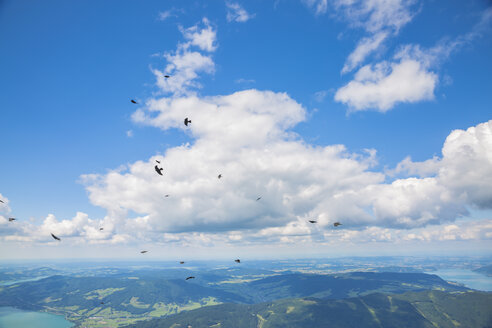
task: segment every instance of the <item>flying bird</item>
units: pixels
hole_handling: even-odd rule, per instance
[[[145,250],[144,250],[139,253],[143,254],[149,252]]]
[[[134,100],[132,98],[131,101],[133,104],[137,104],[139,103]]]
[[[101,301],[100,304],[104,304],[105,303]]]
[[[0,200],[1,203],[4,203],[4,201],[2,200]]]
[[[189,126],[187,125],[192,122],[192,121],[187,118],[185,118],[184,121],[185,126]]]
[[[55,240],[61,241],[61,239],[53,234],[52,232],[51,235]]]
[[[218,176],[218,179],[221,179],[222,175],[220,173]]]
[[[167,75],[164,75],[165,78],[169,78],[171,76]]]
[[[236,259],[235,261],[236,263],[240,263],[240,259]]]
[[[101,231],[105,228],[100,227],[102,228],[99,228],[100,232]]]
[[[181,264],[182,264],[186,263],[183,261],[178,262]]]
[[[309,220],[307,221],[313,224],[318,222],[315,220]]]
[[[260,197],[259,197],[255,200],[258,201],[262,198]]]
[[[9,218],[8,221],[11,222],[16,220],[16,218]]]
[[[159,160],[155,160],[156,162],[160,164],[161,162]]]
[[[155,170],[159,175],[163,175],[162,172],[163,168],[159,168],[156,164],[155,166]]]
[[[169,197],[169,194],[167,194],[163,197],[167,197],[165,198]]]
[[[340,222],[335,222],[333,225],[336,227],[342,225]]]
[[[186,280],[193,279],[196,277],[192,276],[190,276],[185,279]]]

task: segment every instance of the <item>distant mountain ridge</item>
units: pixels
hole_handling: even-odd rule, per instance
[[[214,327],[227,328],[306,328],[319,327],[342,328],[451,328],[461,327],[472,328],[492,328],[492,293],[472,292],[457,292],[451,293],[439,291],[426,291],[422,292],[410,292],[398,295],[389,295],[378,293],[360,297],[338,300],[324,300],[313,298],[307,298],[285,299],[271,302],[252,305],[236,304],[225,304],[201,308],[160,319],[138,322],[124,328],[210,328]]]
[[[437,290],[459,292],[469,290],[464,287],[451,284],[436,276],[422,273],[398,273],[356,272],[336,274],[274,273],[270,276],[262,277],[269,272],[246,271],[253,275],[244,274],[242,268],[233,270],[200,272],[184,270],[173,272],[159,270],[119,273],[115,275],[83,277],[62,276],[58,275],[38,280],[0,287],[0,306],[10,306],[31,310],[41,310],[64,315],[70,320],[79,324],[92,327],[108,327],[110,322],[114,327],[124,324],[170,315],[202,307],[225,303],[254,304],[288,298],[342,299],[377,293],[397,294],[412,291]],[[197,275],[195,280],[175,279],[176,275]]]

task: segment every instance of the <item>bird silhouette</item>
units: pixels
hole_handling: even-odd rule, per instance
[[[132,98],[131,101],[133,104],[137,104],[139,103],[134,100]]]
[[[155,166],[155,170],[158,174],[162,176],[163,175],[162,172],[163,168],[159,168],[156,164]]]
[[[101,231],[104,229],[102,227],[98,229]]]
[[[259,197],[255,200],[258,201],[262,198],[260,197]]]
[[[15,221],[17,219],[15,218],[9,218],[8,221],[11,222]]]
[[[220,173],[218,176],[218,179],[221,179],[222,175]]]
[[[186,263],[183,261],[178,262],[181,264],[182,264]]]
[[[155,160],[156,162],[160,164],[161,162],[159,160]]]
[[[164,75],[165,78],[169,78],[171,76],[167,75]]]
[[[184,280],[195,279],[195,277],[194,276],[190,276],[188,277]]]
[[[235,261],[236,263],[240,263],[240,259],[236,259]]]
[[[167,197],[165,198],[169,197],[169,194],[167,194],[163,197]]]
[[[139,253],[143,254],[149,252],[145,250],[144,250]]]
[[[187,125],[192,122],[192,121],[187,118],[185,118],[184,121],[185,126],[189,126]]]
[[[315,220],[309,220],[308,222],[312,223],[313,224],[318,222]]]
[[[340,222],[335,222],[333,225],[336,227],[342,225]]]
[[[55,240],[61,241],[61,239],[53,234],[52,232],[51,235]]]
[[[2,200],[0,200],[1,203],[4,203],[4,201]]]

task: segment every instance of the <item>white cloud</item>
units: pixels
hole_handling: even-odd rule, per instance
[[[302,0],[308,7],[313,8],[314,8],[315,14],[318,15],[326,13],[328,8],[328,4],[327,0]]]
[[[414,0],[334,0],[333,4],[335,8],[349,23],[353,27],[360,27],[371,33],[377,33],[383,30],[388,29],[398,32],[399,29],[411,21],[414,15],[411,11],[411,7],[417,2]]]
[[[349,56],[342,70],[342,73],[346,73],[351,71],[361,63],[362,63],[367,56],[371,53],[378,49],[382,42],[387,38],[388,34],[387,32],[380,32],[369,37],[364,38],[360,40],[356,48]]]
[[[152,69],[152,71],[156,77],[157,81],[157,85],[162,91],[172,93],[176,95],[191,94],[193,93],[192,89],[199,88],[202,86],[196,81],[199,72],[212,73],[215,71],[215,65],[210,55],[204,54],[197,51],[192,51],[190,47],[196,47],[201,50],[207,52],[212,52],[216,50],[216,32],[212,27],[206,17],[202,21],[202,27],[196,25],[186,29],[179,28],[187,42],[178,44],[177,50],[173,53],[167,53],[164,56],[168,63],[164,70]],[[166,75],[172,76],[166,79]]]
[[[159,15],[159,20],[163,21],[167,19],[172,16],[172,11],[170,10],[166,10],[168,11],[159,12],[158,17]]]
[[[366,155],[351,154],[341,145],[317,147],[306,144],[287,131],[305,118],[305,110],[285,94],[266,91],[247,90],[230,95],[204,98],[190,97],[156,99],[150,106],[139,110],[139,122],[164,129],[181,128],[180,118],[186,111],[194,121],[189,129],[195,141],[193,145],[185,145],[168,149],[164,155],[130,164],[127,170],[122,168],[103,175],[83,176],[92,203],[107,210],[107,217],[95,221],[82,212],[69,220],[58,220],[50,214],[40,226],[27,222],[9,223],[6,217],[0,215],[0,241],[58,244],[50,237],[50,233],[57,235],[67,244],[170,243],[189,247],[227,245],[239,242],[243,245],[273,244],[332,245],[337,243],[360,244],[371,242],[402,243],[416,241],[492,240],[492,222],[490,218],[478,221],[457,219],[468,214],[468,207],[492,210],[492,120],[464,130],[453,130],[442,147],[442,156],[423,162],[412,162],[408,157],[397,166],[397,173],[415,173],[421,177],[400,178],[388,183],[384,174],[370,171],[376,163],[375,152],[369,150]],[[161,177],[154,172],[155,159],[160,160],[165,174]],[[344,223],[340,228],[332,228],[335,221]],[[311,219],[316,219],[318,224],[307,223]],[[224,177],[217,179],[219,172]]]
[[[0,216],[0,240],[42,243],[50,243],[57,246],[58,241],[54,240],[51,233],[62,239],[65,244],[70,239],[69,243],[81,244],[85,244],[89,243],[93,244],[106,243],[112,244],[129,240],[127,236],[118,234],[114,230],[114,224],[107,217],[102,220],[94,220],[89,218],[87,214],[81,212],[77,212],[76,216],[71,219],[67,219],[59,221],[54,215],[50,214],[44,219],[41,225],[37,225],[25,220],[19,220],[14,223],[9,222],[2,216]]]
[[[461,240],[465,241],[472,240],[492,240],[492,220],[488,219],[489,220],[471,221],[464,221],[457,224],[449,224],[440,226],[430,227],[423,229],[419,229],[415,231],[406,231],[401,234],[400,239],[402,240],[434,241],[450,241]]]
[[[231,2],[226,1],[227,10],[227,14],[226,17],[228,22],[233,22],[231,21],[240,22],[245,22],[252,18],[254,18],[255,14],[249,14],[242,6],[237,3]]]
[[[421,62],[411,59],[393,63],[383,62],[373,65],[367,65],[361,68],[356,74],[354,80],[337,90],[335,96],[335,100],[343,103],[349,106],[351,110],[356,111],[374,109],[381,112],[385,112],[391,109],[398,103],[406,102],[412,103],[424,100],[430,100],[434,98],[434,90],[438,81],[438,77],[436,73],[427,70]]]
[[[467,205],[492,209],[492,194],[488,187],[492,182],[492,121],[464,131],[453,131],[444,144],[442,157],[422,163],[413,163],[408,159],[394,170],[399,173],[405,170],[419,172],[422,177],[401,178],[385,184],[385,175],[369,170],[376,162],[375,151],[368,151],[367,155],[352,154],[340,145],[321,147],[310,146],[287,131],[305,119],[306,110],[285,94],[266,91],[247,90],[224,96],[200,98],[196,97],[164,98],[149,101],[148,107],[139,109],[132,117],[135,121],[165,130],[175,128],[187,131],[194,140],[193,144],[168,149],[164,155],[130,165],[127,171],[96,176],[86,184],[92,203],[107,209],[108,213],[135,212],[142,216],[130,219],[132,230],[174,232],[260,231],[259,236],[279,233],[283,235],[304,234],[312,228],[306,223],[309,217],[318,220],[317,228],[326,229],[335,221],[342,221],[346,227],[414,228],[451,221],[468,214]],[[164,167],[165,177],[158,176],[153,169],[154,159],[159,159]],[[191,127],[185,127],[182,122],[184,116],[192,118]],[[222,179],[216,179],[219,173],[223,175]],[[425,176],[426,171],[434,176]],[[256,202],[258,195],[263,198]]]
[[[185,145],[167,150],[164,156],[152,158],[149,162],[138,162],[131,165],[127,173],[113,172],[104,176],[98,176],[86,185],[92,202],[110,211],[124,209],[145,215],[147,221],[141,221],[142,226],[150,225],[154,231],[210,231],[252,229],[281,225],[305,213],[308,208],[312,208],[327,193],[357,185],[363,186],[383,179],[382,175],[364,171],[372,165],[371,158],[347,153],[343,146],[333,146],[321,148],[307,146],[286,130],[305,119],[305,110],[285,94],[266,91],[247,90],[230,95],[204,98],[190,97],[169,99],[165,98],[150,102],[148,108],[137,111],[133,117],[137,122],[158,127],[164,130],[171,128],[186,129],[196,141],[193,146]],[[153,167],[154,159],[160,159],[166,176],[160,177],[155,173]],[[183,124],[183,115],[191,118],[193,123],[187,129]],[[220,180],[216,178],[219,173],[224,177]],[[261,201],[255,201],[261,195]],[[171,194],[165,199],[164,194]]]
[[[6,213],[6,214],[10,213],[9,200],[9,199],[2,194],[0,192],[0,200],[2,200],[2,202],[0,202],[0,213]]]
[[[204,18],[202,21],[204,27],[200,29],[198,25],[196,25],[186,29],[180,27],[180,30],[185,38],[188,42],[179,45],[186,50],[189,46],[196,46],[200,49],[204,51],[211,52],[215,51],[217,47],[216,42],[216,32],[209,23],[208,19]]]
[[[396,168],[392,170],[387,170],[387,174],[390,176],[394,176],[400,174],[404,174],[412,176],[426,177],[434,175],[438,172],[438,170],[441,165],[440,159],[436,155],[431,159],[421,162],[413,162],[410,156],[408,156],[403,160],[397,164]]]
[[[320,90],[322,91],[315,92],[314,95],[314,99],[318,102],[322,102],[326,97],[329,93],[331,91],[327,90]]]
[[[253,79],[249,79],[239,78],[241,79],[236,79],[234,82],[239,84],[244,83],[253,83],[257,82]]]
[[[421,101],[434,99],[434,92],[439,80],[436,70],[452,53],[482,35],[483,31],[492,18],[491,9],[482,14],[480,22],[475,25],[470,32],[451,40],[442,40],[433,47],[425,49],[418,45],[412,44],[402,46],[394,55],[392,60],[366,65],[359,69],[355,75],[354,79],[344,86],[338,89],[335,95],[335,100],[348,105],[350,110],[356,111],[373,109],[384,113],[399,103],[413,103]],[[384,39],[384,31],[374,35],[361,41],[354,52],[350,55],[342,71],[347,72],[359,65],[370,51],[375,50]],[[384,23],[397,29],[412,17],[402,13],[402,15],[395,14],[396,21]],[[390,14],[391,10],[386,13],[380,13],[375,17],[385,17]],[[348,0],[340,0],[344,2],[353,2]],[[370,21],[376,19],[371,17]]]
[[[416,1],[414,0],[336,0],[332,3],[337,14],[347,21],[352,28],[361,28],[366,31],[369,35],[360,40],[357,45],[355,50],[348,56],[341,73],[346,73],[351,71],[360,65],[370,54],[379,49],[382,44],[388,37],[397,35],[400,29],[411,21],[414,16],[412,12],[412,8]]]

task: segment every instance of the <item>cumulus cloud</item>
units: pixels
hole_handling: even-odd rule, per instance
[[[383,180],[383,175],[366,171],[372,164],[373,154],[361,155],[349,154],[343,146],[313,147],[307,145],[287,130],[305,119],[306,110],[286,94],[267,91],[248,90],[225,96],[209,97],[163,98],[149,102],[149,107],[136,112],[133,117],[134,121],[164,129],[186,129],[195,140],[194,144],[168,149],[163,156],[157,156],[149,162],[138,162],[130,165],[127,172],[113,172],[107,175],[92,176],[87,185],[92,203],[112,211],[122,208],[146,216],[141,221],[142,226],[150,225],[154,231],[217,231],[233,229],[253,229],[282,225],[302,216],[327,194],[357,185],[361,186]],[[152,162],[156,159],[160,160],[164,168],[165,176],[161,177],[154,172]],[[187,128],[182,124],[183,115],[192,118],[193,123]],[[219,172],[224,177],[220,180],[216,179]],[[171,194],[164,202],[163,194]],[[327,225],[331,218],[325,218]],[[255,201],[261,195],[261,201]]]
[[[428,70],[424,63],[414,59],[403,59],[398,62],[391,62],[384,61],[375,65],[367,65],[361,68],[356,74],[353,80],[346,85],[338,89],[335,95],[335,100],[349,106],[350,110],[357,111],[372,109],[382,112],[385,112],[391,109],[398,103],[406,102],[411,103],[426,100],[430,100],[434,98],[434,92],[438,79],[437,74]]]
[[[226,2],[227,12],[227,13],[226,17],[228,22],[245,22],[252,18],[254,18],[255,14],[249,14],[240,4],[232,2]]]
[[[182,126],[177,117],[188,110],[196,120],[189,129],[195,143],[168,149],[165,153],[101,175],[87,175],[83,177],[92,203],[107,210],[107,216],[100,220],[92,219],[82,212],[71,219],[58,220],[49,214],[40,226],[32,223],[9,224],[5,216],[0,215],[0,239],[4,241],[48,243],[55,245],[49,234],[55,234],[72,243],[109,244],[140,242],[155,242],[167,245],[194,246],[228,245],[239,242],[243,245],[273,243],[324,244],[343,243],[484,240],[492,240],[492,221],[488,219],[478,221],[455,219],[468,215],[468,208],[492,209],[492,120],[464,130],[453,130],[442,147],[442,155],[423,162],[414,162],[406,157],[392,174],[411,176],[397,178],[388,183],[386,174],[371,171],[377,161],[375,151],[369,149],[366,154],[349,153],[342,145],[321,147],[308,145],[288,130],[305,119],[305,109],[285,94],[267,91],[247,90],[230,95],[204,98],[190,97],[156,99],[149,108],[138,110],[140,122],[165,130]],[[161,161],[165,174],[162,178],[152,170],[156,159]],[[332,227],[336,220],[344,224],[337,228]],[[311,219],[316,219],[318,224],[307,223]],[[241,128],[241,121],[249,128]],[[217,179],[219,172],[224,178]]]
[[[479,22],[474,26],[470,32],[459,36],[453,39],[443,39],[431,48],[423,48],[417,44],[402,45],[396,52],[391,60],[387,60],[374,64],[365,65],[357,71],[352,81],[337,90],[335,100],[349,106],[349,110],[355,111],[368,110],[376,110],[384,113],[399,103],[412,103],[434,99],[434,92],[439,81],[437,70],[442,63],[448,59],[451,54],[481,36],[492,19],[492,10],[488,10],[483,13]],[[347,72],[358,66],[369,52],[377,48],[384,39],[387,32],[379,32],[370,37],[361,40],[357,48],[349,57],[342,71]],[[389,25],[396,29],[411,17],[404,15],[396,15],[397,20]],[[381,14],[376,17],[386,17],[386,14]]]
[[[307,218],[316,218],[321,228],[330,226],[335,221],[339,220],[352,227],[375,226],[393,228],[413,228],[450,221],[467,214],[467,205],[490,209],[492,197],[489,186],[492,178],[491,121],[463,131],[453,131],[444,144],[442,158],[435,158],[428,162],[416,164],[408,160],[398,168],[418,171],[422,176],[397,179],[385,184],[386,175],[369,170],[376,162],[375,151],[368,151],[366,155],[350,153],[341,145],[322,147],[312,147],[287,131],[305,119],[305,109],[285,94],[266,91],[248,90],[225,96],[207,97],[160,98],[149,102],[147,108],[140,109],[132,116],[135,121],[165,130],[173,128],[186,130],[195,141],[193,145],[188,144],[170,149],[163,155],[130,165],[127,171],[95,176],[87,184],[91,202],[112,212],[129,211],[141,214],[140,218],[134,220],[135,228],[167,232],[249,230],[262,230],[264,234],[273,233],[281,229],[306,231]],[[153,161],[158,158],[163,164],[165,177],[157,176],[153,170]],[[184,116],[193,117],[193,124],[188,129],[181,123]],[[164,201],[163,194],[172,195]],[[224,177],[220,180],[216,179],[219,173]],[[262,197],[260,202],[255,201],[258,195]],[[470,170],[470,165],[476,165],[476,169]],[[425,172],[434,173],[425,177]]]
[[[217,47],[216,40],[216,31],[210,24],[210,23],[205,17],[201,23],[186,29],[181,27],[180,30],[186,42],[178,44],[177,50],[172,53],[166,53],[164,56],[168,63],[164,70],[152,69],[157,80],[156,84],[162,91],[180,95],[193,93],[193,89],[202,87],[196,80],[200,73],[213,73],[215,69],[215,65],[210,55],[206,54],[215,51]],[[193,47],[197,48],[205,53],[192,50]],[[169,75],[173,78],[165,78],[165,75]]]
[[[41,225],[36,225],[31,222],[23,220],[16,221],[15,224],[9,223],[6,218],[0,215],[0,240],[11,241],[45,243],[57,244],[57,241],[52,238],[51,233],[59,237],[66,243],[65,237],[69,239],[76,244],[96,244],[105,243],[114,244],[124,242],[130,239],[127,235],[123,235],[119,234],[114,231],[114,224],[111,223],[111,219],[105,218],[101,220],[90,219],[88,215],[78,211],[75,216],[70,219],[58,220],[53,214],[49,214],[43,221]],[[104,230],[99,230],[102,226]]]

